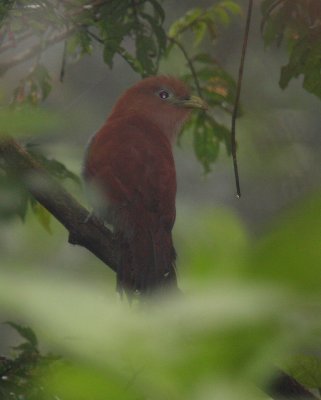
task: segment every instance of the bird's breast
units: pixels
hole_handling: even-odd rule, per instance
[[[131,118],[108,121],[93,138],[88,149],[84,168],[86,179],[99,188],[106,204],[116,209],[127,208],[138,217],[140,213],[149,213],[154,217],[173,219],[175,215],[176,175],[171,145],[166,136],[155,126],[140,118]]]

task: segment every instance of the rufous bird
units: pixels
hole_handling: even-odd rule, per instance
[[[117,288],[121,294],[124,290],[127,294],[140,293],[146,294],[162,287],[176,286],[175,253],[172,238],[172,231],[175,219],[176,175],[172,146],[184,123],[189,116],[192,109],[206,109],[207,105],[201,98],[191,95],[189,90],[183,82],[173,77],[165,76],[154,76],[142,80],[126,91],[117,102],[106,122],[90,141],[84,162],[84,178],[91,188],[95,187],[95,192],[99,194],[99,205],[94,206],[94,211],[109,224],[111,224],[118,244],[120,257],[117,272]]]

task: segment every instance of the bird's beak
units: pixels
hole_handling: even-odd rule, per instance
[[[204,100],[197,96],[192,95],[188,99],[180,100],[181,101],[177,102],[177,105],[181,106],[185,108],[199,109],[208,110],[208,106],[206,102]]]

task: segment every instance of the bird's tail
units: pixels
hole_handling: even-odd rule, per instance
[[[177,287],[177,283],[175,265],[175,260],[176,256],[172,241],[171,232],[161,228],[155,231],[140,226],[135,228],[129,237],[121,233],[118,234],[120,249],[120,254],[119,271],[117,271],[117,288],[120,293],[124,292],[129,295],[136,294],[147,294],[164,289]]]

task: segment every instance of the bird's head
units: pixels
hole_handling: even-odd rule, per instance
[[[142,116],[158,126],[165,135],[172,141],[173,141],[179,132],[183,124],[187,119],[193,109],[207,109],[207,104],[199,97],[190,94],[190,90],[183,82],[176,78],[168,76],[154,76],[142,80],[125,92],[118,101],[115,106],[112,113],[112,117],[122,117],[133,114]]]

